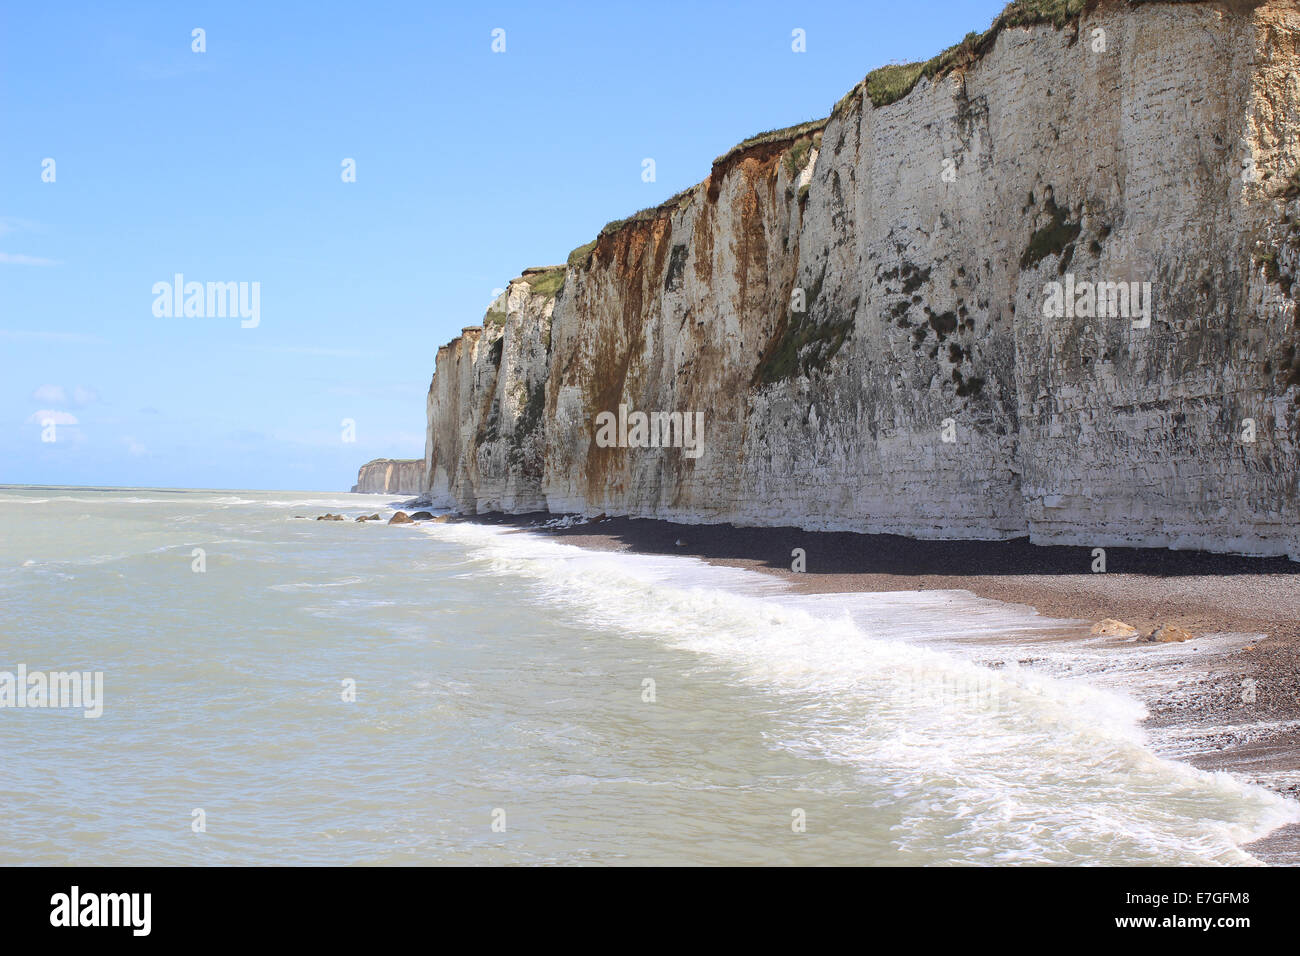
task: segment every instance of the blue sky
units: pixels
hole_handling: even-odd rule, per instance
[[[819,117],[869,70],[887,62],[925,58],[991,22],[1004,0],[928,0],[857,3],[438,4],[429,3],[5,4],[0,19],[0,483],[332,490],[350,487],[359,464],[373,457],[422,456],[425,399],[437,346],[480,320],[493,293],[527,266],[558,263],[604,225],[704,179],[714,156],[756,132]],[[260,282],[260,324],[245,329],[238,318],[155,316],[153,285],[179,272],[189,281]],[[655,159],[656,182],[642,181],[642,159]],[[806,31],[806,53],[790,49],[794,29]],[[356,162],[356,182],[340,178],[345,157]],[[194,28],[204,29],[206,52],[192,51]],[[505,53],[490,49],[496,28],[505,30]],[[42,441],[42,421],[53,416],[55,441]],[[54,182],[41,181],[45,159],[54,159]],[[344,441],[344,419],[355,421],[355,442]]]

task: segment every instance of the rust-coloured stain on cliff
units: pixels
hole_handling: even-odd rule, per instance
[[[657,305],[656,289],[646,287],[663,271],[671,241],[671,219],[665,215],[658,218],[633,222],[600,238],[596,251],[598,264],[609,267],[609,275],[595,285],[603,287],[607,283],[613,286],[612,300],[620,310],[617,321],[597,323],[597,337],[591,349],[591,376],[586,397],[592,418],[601,411],[616,411],[625,394],[631,390],[628,380],[633,371],[632,362],[644,349],[644,331],[650,317],[645,312],[647,295],[652,306]],[[614,490],[609,480],[622,478],[628,460],[625,449],[596,446],[594,428],[589,436],[586,479],[588,496],[599,499],[605,490]]]

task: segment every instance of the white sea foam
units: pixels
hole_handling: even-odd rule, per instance
[[[1077,852],[1101,857],[1133,846],[1153,850],[1169,861],[1230,863],[1253,862],[1238,846],[1300,817],[1298,804],[1224,773],[1209,773],[1157,756],[1140,725],[1146,708],[1131,695],[1010,664],[994,671],[939,645],[943,633],[1031,641],[1035,631],[1061,624],[1028,611],[951,592],[795,596],[768,576],[689,559],[586,551],[545,538],[464,523],[421,527],[423,533],[466,546],[495,574],[525,577],[546,598],[598,627],[688,650],[742,684],[761,688],[784,702],[785,730],[770,743],[797,754],[851,765],[876,784],[885,786],[905,812],[896,836],[900,850],[948,842],[955,861],[1058,862]]]

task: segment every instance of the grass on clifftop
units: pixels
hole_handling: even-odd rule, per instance
[[[928,61],[902,64],[890,64],[873,71],[859,84],[836,104],[833,113],[842,110],[854,97],[863,92],[868,96],[874,107],[880,108],[901,100],[912,91],[922,78],[932,79],[973,63],[980,57],[986,42],[991,42],[996,26],[984,34],[970,32],[961,42]]]
[[[569,268],[580,268],[585,269],[590,261],[591,255],[597,244],[597,240],[593,240],[578,247],[571,251],[567,259],[567,264]]]
[[[674,195],[664,202],[656,206],[642,209],[627,218],[609,221],[599,232],[600,237],[619,230],[630,223],[654,220],[669,215],[679,207],[691,200],[695,187],[690,187]]]
[[[784,141],[797,141],[804,137],[810,137],[821,132],[828,122],[828,117],[808,121],[790,126],[766,131],[747,138],[714,160],[715,166],[724,162],[736,155],[752,148],[769,143]]]
[[[587,268],[594,250],[600,239],[635,222],[650,221],[668,216],[684,205],[692,201],[695,187],[691,187],[676,194],[657,206],[643,208],[629,217],[610,221],[600,231],[597,238],[572,250],[567,259],[567,268]]]
[[[533,294],[550,298],[555,296],[564,285],[568,267],[560,266],[541,270],[527,272],[523,277],[529,284]]]
[[[858,95],[865,92],[875,108],[880,108],[901,100],[911,92],[923,77],[931,80],[972,64],[990,49],[999,32],[1006,27],[1026,27],[1049,23],[1057,29],[1063,29],[1067,24],[1081,15],[1092,0],[1013,0],[984,33],[971,32],[960,42],[927,61],[887,65],[871,72],[835,105],[832,114],[840,112]]]
[[[714,167],[746,150],[765,144],[793,140],[792,153],[797,154],[793,159],[801,169],[809,149],[820,144],[820,135],[829,119],[817,119],[792,126],[768,131],[749,137],[714,161]],[[601,229],[597,239],[573,250],[567,260],[569,268],[585,268],[599,239],[616,232],[633,223],[657,220],[670,215],[693,201],[697,186],[692,186],[674,195],[659,205],[642,209],[628,217],[610,221]],[[792,159],[791,155],[787,154],[787,163]]]
[[[1086,0],[1013,0],[1003,12],[1000,17],[1004,25],[1013,27],[1030,26],[1049,22],[1057,29],[1062,29],[1068,22],[1081,14],[1086,6]]]

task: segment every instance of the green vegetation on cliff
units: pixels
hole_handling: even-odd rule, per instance
[[[899,101],[910,93],[923,77],[932,80],[973,64],[991,48],[999,33],[1006,28],[1029,27],[1047,23],[1060,30],[1096,5],[1097,0],[1013,0],[983,33],[971,32],[957,44],[926,61],[886,65],[871,72],[834,106],[832,115],[841,111],[864,92],[875,108],[880,108]],[[1136,3],[1147,0],[1132,0]]]
[[[797,139],[784,156],[784,162],[787,174],[790,179],[797,177],[807,163],[810,152],[814,149],[820,149],[822,138],[822,132],[820,129],[811,135],[804,135]]]
[[[1013,0],[999,17],[1005,26],[1019,27],[1050,23],[1057,29],[1062,29],[1072,20],[1082,14],[1089,5],[1096,5],[1088,0]]]
[[[610,221],[601,229],[598,238],[614,233],[633,223],[651,221],[669,216],[680,207],[690,203],[695,186],[691,187],[674,195],[664,202],[656,206],[642,209],[627,218]]]
[[[567,258],[567,264],[569,268],[578,268],[585,269],[589,264],[591,255],[597,244],[597,240],[593,240],[572,250]]]
[[[1065,253],[1079,236],[1082,227],[1080,221],[1070,222],[1069,217],[1070,209],[1057,206],[1053,198],[1049,197],[1046,202],[1046,210],[1052,218],[1047,224],[1035,231],[1021,257],[1020,266],[1022,270],[1032,268],[1049,255],[1059,255]]]
[[[539,269],[525,270],[523,277],[529,284],[533,294],[550,298],[555,296],[564,285],[567,272],[567,266],[555,266]]]
[[[747,138],[714,160],[714,166],[723,164],[740,154],[755,148],[773,143],[788,142],[797,142],[804,138],[810,138],[822,131],[828,122],[827,117],[808,121],[786,127],[766,131]]]
[[[819,299],[827,270],[824,264],[821,273],[807,291],[804,311],[789,311],[760,360],[752,378],[752,384],[762,386],[823,370],[843,345],[852,330],[856,305],[838,315],[823,315],[820,321],[812,316],[814,308],[822,308]]]

